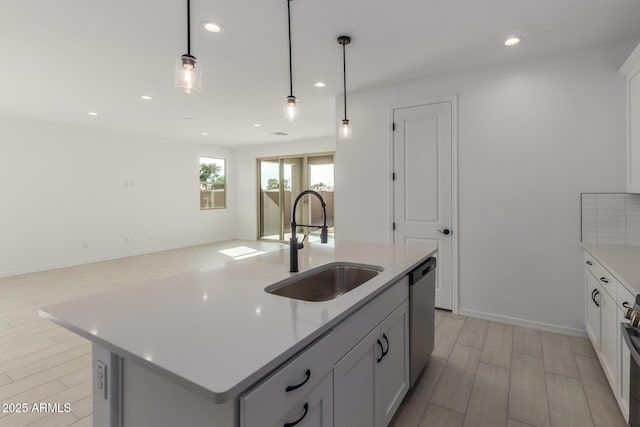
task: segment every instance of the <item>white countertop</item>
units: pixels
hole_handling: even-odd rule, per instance
[[[584,249],[588,252],[599,262],[630,292],[634,295],[640,294],[640,246],[609,245],[581,243]]]
[[[333,300],[324,302],[304,302],[266,293],[264,288],[290,276],[288,248],[219,266],[189,272],[105,293],[44,307],[40,311],[41,315],[123,357],[134,361],[219,403],[223,403],[236,396],[403,276],[423,260],[436,252],[436,247],[429,249],[414,249],[387,244],[338,241],[333,245],[309,244],[299,252],[299,267],[301,272],[332,262],[341,261],[375,265],[385,268],[383,272],[361,286]]]

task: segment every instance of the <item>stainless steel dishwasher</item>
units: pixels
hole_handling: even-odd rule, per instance
[[[417,379],[429,360],[434,347],[435,286],[436,276],[436,259],[431,257],[409,273],[410,298],[410,387],[413,387]]]

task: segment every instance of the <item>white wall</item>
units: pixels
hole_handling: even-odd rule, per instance
[[[239,190],[236,205],[237,209],[236,216],[236,237],[240,239],[253,240],[257,238],[257,159],[267,157],[326,152],[333,152],[335,148],[335,137],[330,137],[321,138],[272,144],[265,144],[243,147],[236,149],[235,181]],[[337,192],[341,190],[336,188]]]
[[[623,43],[431,79],[353,93],[349,98],[349,110],[354,136],[352,140],[337,143],[336,180],[336,238],[386,242],[391,239],[391,159],[390,112],[393,105],[416,103],[438,97],[458,95],[459,132],[459,228],[460,308],[462,312],[494,315],[557,326],[571,332],[583,331],[583,265],[580,245],[580,192],[624,191],[625,139],[625,83],[616,71],[634,45]]]
[[[198,163],[200,155],[227,158],[229,172],[233,173],[234,150],[184,142],[18,118],[0,117],[0,199],[1,203],[0,242],[0,276],[205,243],[234,238],[235,186],[233,180],[229,179],[228,209],[199,211]]]

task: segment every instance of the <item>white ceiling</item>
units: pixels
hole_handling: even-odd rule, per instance
[[[326,136],[334,132],[334,97],[341,92],[341,49],[334,39],[343,32],[354,37],[347,53],[350,90],[538,56],[547,53],[640,37],[640,1],[631,0],[295,0],[292,4],[294,48],[294,92],[301,100],[302,118],[291,125],[282,118],[282,106],[288,93],[286,0],[192,0],[193,52],[204,68],[203,92],[188,96],[173,87],[174,62],[186,49],[185,0],[1,0],[0,11],[0,107],[2,113],[230,146]],[[198,24],[206,18],[220,23],[226,28],[222,34],[208,33]],[[524,35],[525,41],[515,49],[502,46],[507,35]],[[327,82],[327,88],[319,89],[312,85],[317,79]],[[276,130],[290,133],[287,137],[269,135]],[[139,99],[142,94],[154,96],[152,102]],[[87,116],[88,111],[98,111],[99,117]]]

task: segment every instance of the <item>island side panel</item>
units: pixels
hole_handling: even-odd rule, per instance
[[[122,359],[115,354],[94,343],[92,346],[92,367],[93,389],[93,427],[122,427],[121,409]]]
[[[123,359],[94,343],[93,354],[94,427],[201,427],[205,426],[218,427],[238,427],[236,398],[224,404],[217,404],[129,360]],[[107,395],[103,392],[105,384],[100,385],[101,379],[97,373],[106,369],[107,377]]]
[[[129,360],[124,360],[123,379],[122,413],[123,427],[133,426],[138,427],[200,427],[204,426],[219,427],[237,427],[235,399],[223,404],[217,404]]]

